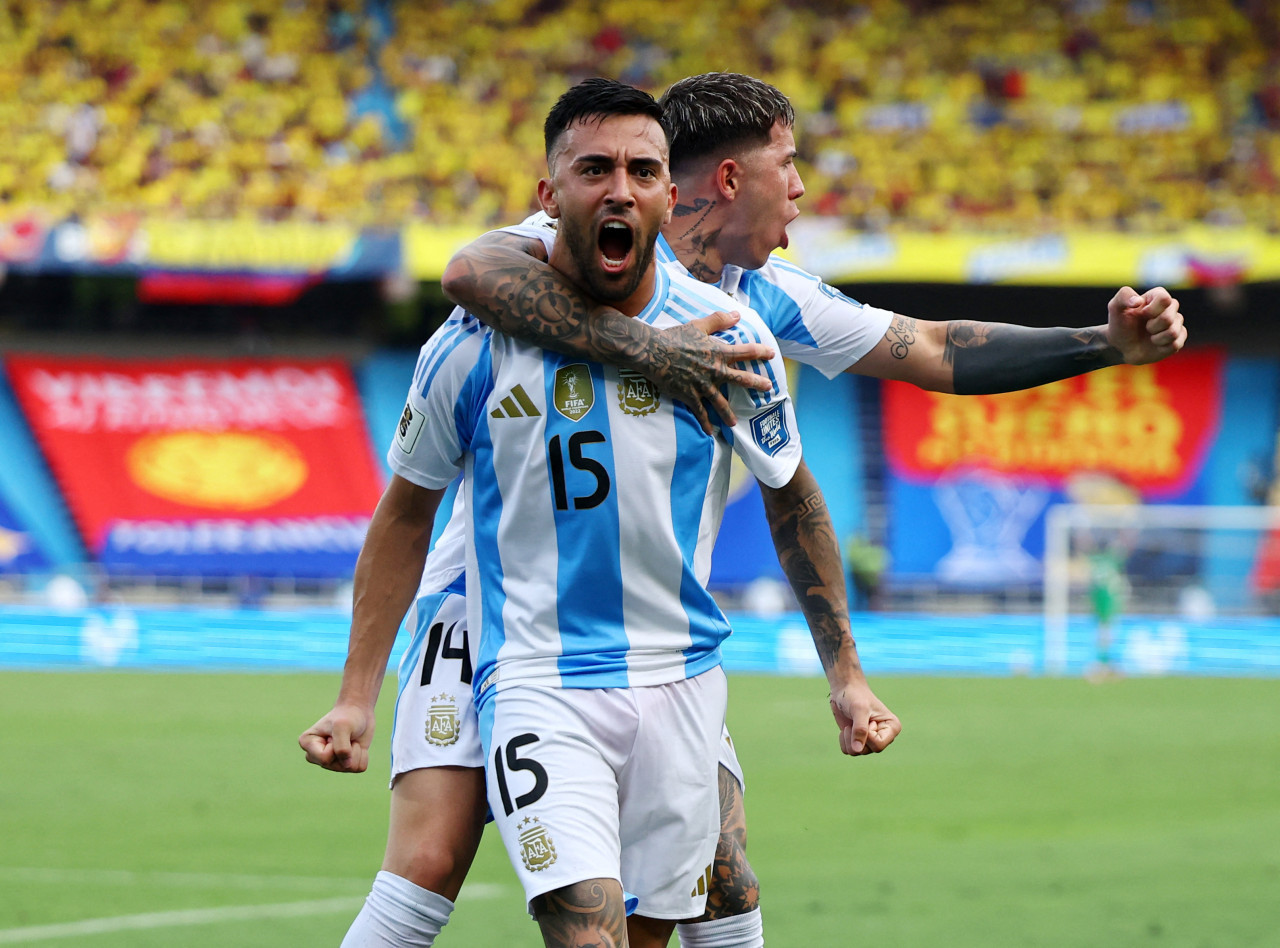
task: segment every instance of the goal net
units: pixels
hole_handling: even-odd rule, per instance
[[[1092,664],[1149,666],[1148,671],[1246,671],[1269,666],[1280,637],[1280,507],[1062,504],[1049,509],[1046,519],[1044,576],[1045,670],[1058,675]],[[1200,648],[1200,658],[1213,660],[1198,668],[1192,649]]]

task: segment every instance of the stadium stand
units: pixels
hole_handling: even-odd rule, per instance
[[[128,0],[52,3],[16,0],[0,7],[0,133],[10,145],[0,157],[0,214],[10,218],[172,216],[211,219],[338,221],[361,226],[397,225],[407,220],[481,227],[519,217],[529,206],[528,170],[541,160],[540,118],[558,90],[586,74],[612,74],[657,92],[683,75],[719,68],[756,74],[789,92],[800,109],[801,166],[810,192],[809,212],[845,218],[861,229],[1035,231],[1080,226],[1159,232],[1194,222],[1280,228],[1280,72],[1275,55],[1280,19],[1273,4],[1224,0],[1010,0],[998,3],[885,0],[857,5],[714,0],[691,7],[677,0],[495,0],[489,3],[225,0],[196,5]]]

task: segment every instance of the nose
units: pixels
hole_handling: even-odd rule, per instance
[[[796,201],[805,194],[805,190],[799,171],[792,165],[789,186],[789,196],[792,201]]]
[[[634,205],[634,196],[632,191],[630,175],[625,167],[620,167],[613,170],[608,179],[608,186],[605,199],[608,203],[625,207],[630,207]]]

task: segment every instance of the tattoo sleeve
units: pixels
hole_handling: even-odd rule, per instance
[[[620,887],[612,880],[595,879],[572,884],[533,898],[531,905],[547,946],[557,948],[619,948],[626,944],[626,918],[624,902]]]
[[[1120,351],[1108,343],[1105,335],[1098,329],[1036,328],[1005,324],[956,320],[948,323],[943,362],[953,367],[954,392],[961,395],[992,394],[1030,388],[1124,362]]]
[[[746,827],[741,788],[733,774],[722,764],[718,769],[718,775],[721,812],[721,830],[714,861],[711,881],[704,914],[694,921],[703,921],[744,914],[759,907],[759,882],[746,856]]]
[[[827,672],[843,661],[858,662],[850,629],[843,565],[836,536],[822,493],[807,466],[802,462],[791,482],[782,488],[773,489],[762,486],[765,510],[780,563],[804,614],[824,668]]]

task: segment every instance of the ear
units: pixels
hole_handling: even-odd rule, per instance
[[[724,158],[716,167],[714,173],[714,184],[718,193],[727,201],[734,200],[740,187],[742,170],[733,158]]]
[[[555,189],[550,179],[543,178],[538,181],[537,192],[538,200],[544,212],[553,219],[558,219],[559,215],[558,203],[555,198]]]
[[[673,211],[677,201],[678,191],[677,186],[671,182],[668,206],[664,218],[663,225],[669,223],[672,219]]]

